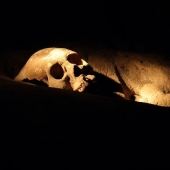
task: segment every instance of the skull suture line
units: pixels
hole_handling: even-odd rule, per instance
[[[79,57],[79,56],[76,52],[63,48],[47,48],[39,51],[33,54],[29,59],[25,65],[21,70],[14,80],[18,81],[22,81],[25,79],[31,80],[35,79],[39,81],[41,81],[45,83],[50,87],[54,87],[56,88],[72,90],[76,91],[83,92],[87,86],[88,86],[90,81],[94,80],[95,76],[94,75],[90,75],[91,70],[92,72],[92,67],[90,67],[88,63]]]

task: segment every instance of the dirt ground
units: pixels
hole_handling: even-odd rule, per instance
[[[2,157],[5,167],[15,167],[27,169],[33,169],[40,166],[44,169],[49,169],[53,167],[57,167],[68,168],[72,167],[87,168],[91,167],[93,169],[97,167],[104,169],[111,167],[115,167],[123,168],[128,167],[138,169],[156,168],[167,169],[169,160],[169,151],[170,109],[169,107],[162,107],[150,104],[126,100],[116,96],[108,96],[107,92],[99,93],[91,93],[87,92],[81,93],[52,88],[41,86],[31,85],[27,83],[16,82],[12,79],[17,73],[27,58],[33,51],[27,52],[26,58],[13,55],[15,57],[10,59],[10,63],[12,63],[12,67],[5,67],[5,73],[1,62],[0,91],[0,98],[1,118],[2,132],[1,136],[2,148]],[[1,56],[1,61],[9,59]],[[19,58],[19,64],[15,64],[17,57]]]

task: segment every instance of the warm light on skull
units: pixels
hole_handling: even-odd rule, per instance
[[[16,81],[22,81],[26,79],[31,80],[35,79],[39,81],[41,81],[45,83],[50,87],[58,88],[63,89],[68,89],[81,92],[85,90],[85,89],[89,84],[89,82],[93,80],[95,76],[90,74],[92,70],[92,69],[87,62],[80,58],[78,54],[76,52],[63,48],[47,48],[39,51],[33,54],[29,59],[25,65],[20,71],[18,75],[15,78]]]

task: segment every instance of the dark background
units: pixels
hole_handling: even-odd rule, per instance
[[[70,168],[78,165],[81,167],[103,167],[104,170],[114,166],[133,169],[165,169],[169,169],[169,135],[170,123],[169,108],[163,108],[146,104],[115,100],[108,98],[97,97],[84,94],[84,99],[81,99],[80,94],[69,92],[51,89],[46,90],[42,87],[35,88],[32,86],[27,87],[10,81],[2,81],[2,89],[0,95],[0,104],[1,108],[3,132],[1,136],[3,149],[2,153],[5,166],[11,166],[7,169],[33,169],[33,167],[40,167],[50,169],[59,165]],[[15,2],[1,2],[0,9],[0,50],[15,50],[36,48],[38,49],[54,45],[59,42],[77,42],[89,44],[93,43],[117,48],[120,46],[124,46],[134,50],[133,46],[141,46],[147,49],[169,51],[169,5],[158,1],[151,3],[140,1],[114,1],[107,3],[106,1],[93,3],[88,1],[76,3],[63,1],[34,2],[20,1],[15,0]],[[68,102],[68,107],[62,107],[66,99],[72,102]],[[21,107],[17,107],[19,102]]]
[[[84,42],[88,43],[92,42],[97,43],[101,43],[110,46],[116,47],[122,45],[126,46],[135,44],[147,47],[148,48],[152,48],[169,49],[169,18],[168,3],[164,3],[163,1],[146,2],[140,1],[113,1],[109,3],[105,1],[103,2],[84,1],[76,2],[59,1],[37,2],[17,1],[11,3],[7,2],[1,6],[1,32],[0,37],[1,48],[13,48],[17,49],[26,48],[43,47],[48,46],[57,42],[70,41]]]

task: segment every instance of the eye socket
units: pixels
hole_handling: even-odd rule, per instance
[[[70,63],[78,65],[82,65],[82,63],[81,59],[78,54],[72,54],[68,55],[68,58],[67,59]]]
[[[50,74],[56,79],[60,79],[64,76],[64,72],[61,66],[62,65],[60,65],[57,63],[53,65],[50,69]]]

